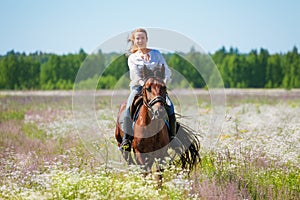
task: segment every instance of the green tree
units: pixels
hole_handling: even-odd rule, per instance
[[[120,55],[115,53],[112,53],[107,55],[107,61],[109,58],[110,62],[105,66],[105,70],[99,79],[97,88],[102,89],[112,89],[117,86],[116,85],[119,80],[120,82],[122,78],[123,80],[123,77],[129,78],[128,76],[129,72],[128,74],[129,69],[127,63],[127,58],[124,54]],[[128,88],[128,82],[125,87]],[[121,85],[121,87],[124,86],[125,85]]]
[[[18,61],[17,54],[13,51],[11,51],[7,53],[6,56],[1,59],[0,72],[0,85],[2,89],[15,89],[15,85],[17,88],[18,82],[17,77],[19,76],[19,72],[18,67],[19,66]]]
[[[41,89],[56,89],[55,86],[55,84],[58,80],[58,76],[59,70],[60,60],[59,56],[55,55],[51,55],[49,59],[46,63],[42,64],[40,74],[40,83]]]
[[[255,75],[258,83],[257,87],[262,88],[264,87],[267,81],[266,78],[266,72],[267,64],[269,56],[269,52],[265,49],[261,48],[258,57],[258,62]]]
[[[248,71],[249,73],[247,78],[248,80],[248,87],[254,88],[258,87],[259,84],[256,76],[258,73],[257,68],[258,70],[258,55],[256,50],[252,50],[248,55],[246,60],[247,64]]]
[[[215,52],[212,56],[212,58],[216,65],[219,65],[223,63],[223,61],[227,54],[225,47],[223,46],[222,48]]]
[[[275,54],[270,56],[267,61],[266,72],[266,82],[265,87],[268,88],[277,88],[281,86],[282,85],[283,75],[281,63],[281,57],[279,54]]]

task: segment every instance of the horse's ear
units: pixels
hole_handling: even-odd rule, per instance
[[[154,74],[154,76],[158,78],[163,79],[165,78],[165,67],[163,63],[162,66],[159,66],[155,67]]]
[[[142,73],[143,71],[142,77],[143,75],[144,80],[145,79],[153,75],[153,73],[150,69],[149,70],[145,64],[143,67]]]
[[[161,78],[164,79],[165,77],[165,67],[163,63],[160,69],[161,73]]]

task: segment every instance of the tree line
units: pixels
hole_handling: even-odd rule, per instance
[[[220,72],[225,88],[300,88],[300,56],[296,47],[286,53],[280,53],[270,54],[267,49],[253,50],[248,53],[241,53],[235,48],[227,49],[224,47],[212,54],[205,54],[196,51],[192,47],[189,53],[183,53],[179,52],[163,54],[168,64],[173,71],[173,87],[183,87],[190,86],[196,88],[203,88],[215,80],[215,68]],[[43,90],[66,89],[72,89],[75,81],[83,86],[96,81],[98,89],[113,89],[117,83],[124,87],[128,88],[129,79],[127,61],[126,55],[115,53],[102,53],[101,50],[95,53],[89,55],[81,48],[78,53],[62,55],[38,52],[28,54],[10,51],[0,57],[0,89],[5,90]],[[85,68],[80,73],[78,77],[78,70]]]

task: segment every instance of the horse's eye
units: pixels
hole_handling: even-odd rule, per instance
[[[149,92],[151,92],[151,87],[147,87],[146,90]]]

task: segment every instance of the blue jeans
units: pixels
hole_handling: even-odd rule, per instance
[[[129,97],[128,96],[126,107],[124,113],[124,121],[123,130],[126,137],[126,134],[132,136],[133,136],[133,131],[132,124],[133,122],[130,116],[130,107],[132,104],[135,96],[142,90],[142,86],[138,86],[133,86],[131,87],[131,91]],[[174,106],[171,100],[168,96],[166,96],[167,106],[165,106],[168,116],[174,114]]]

